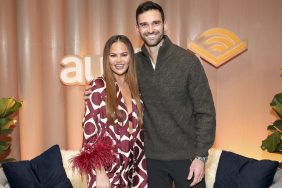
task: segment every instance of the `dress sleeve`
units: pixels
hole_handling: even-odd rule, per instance
[[[94,168],[107,167],[111,166],[114,160],[114,149],[113,144],[111,138],[105,135],[105,124],[101,120],[101,112],[104,107],[105,109],[105,102],[102,98],[102,93],[105,89],[104,87],[105,83],[101,80],[96,80],[91,84],[92,92],[85,100],[86,105],[85,108],[85,112],[83,120],[83,141],[81,150],[80,154],[71,159],[73,166],[73,168],[78,170],[82,174],[90,174]]]

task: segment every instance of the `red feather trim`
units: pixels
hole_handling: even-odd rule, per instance
[[[91,173],[94,168],[98,168],[102,167],[106,168],[111,166],[115,159],[114,152],[114,147],[113,147],[111,138],[107,137],[103,137],[99,139],[91,146],[85,146],[84,150],[78,155],[71,159],[69,160],[71,161],[73,170],[77,169],[78,170],[80,174],[91,174]]]

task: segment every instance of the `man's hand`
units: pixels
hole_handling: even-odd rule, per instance
[[[189,173],[187,179],[191,181],[193,176],[193,180],[191,184],[190,185],[191,187],[197,184],[203,180],[205,171],[205,164],[204,162],[200,160],[195,158],[192,162],[191,166],[190,167]]]
[[[91,85],[87,85],[89,86],[86,86],[86,88],[84,92],[84,99],[85,101],[89,99],[90,97],[91,92],[92,94]]]

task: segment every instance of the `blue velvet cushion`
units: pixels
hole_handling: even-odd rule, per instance
[[[63,166],[62,159],[59,146],[58,145],[54,145],[46,151],[40,155],[33,159],[29,161],[22,161],[5,163],[2,165],[6,176],[11,188],[72,188],[71,182],[67,177],[66,173]]]
[[[215,181],[214,188],[267,188],[271,185],[276,171],[279,164],[277,161],[265,160],[257,160],[249,158],[227,151],[223,151],[220,158],[216,175],[216,179]]]

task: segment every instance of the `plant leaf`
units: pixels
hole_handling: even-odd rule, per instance
[[[273,152],[277,151],[277,147],[280,143],[281,141],[280,137],[281,139],[281,134],[279,132],[275,132],[270,135],[264,140],[263,139],[261,147],[263,150],[267,150],[269,152]]]
[[[275,132],[276,130],[274,126],[273,125],[269,125],[267,128],[267,130],[272,131],[270,132]]]
[[[0,133],[0,135],[7,135],[11,134],[14,129],[14,127],[10,127],[9,129],[2,129]]]
[[[15,102],[13,106],[11,106],[13,107],[9,109],[7,113],[8,117],[9,116],[14,113],[18,111],[18,109],[22,106],[22,102],[19,102],[14,99],[12,99],[16,101]]]
[[[8,149],[11,145],[11,143],[4,141],[0,141],[0,150],[4,150]]]
[[[11,99],[13,98],[1,98],[0,101],[0,107],[1,105],[0,112],[0,117],[7,117],[7,111],[11,108],[12,108],[15,102],[15,101]]]
[[[4,117],[8,117],[9,116],[15,112],[22,106],[22,102],[19,102],[13,98],[1,98],[0,101],[0,118]]]
[[[282,140],[280,138],[280,142],[277,147],[277,150],[282,151]]]
[[[282,93],[279,93],[275,95],[271,103],[270,104],[271,106],[280,118],[282,118]]]
[[[273,126],[281,132],[282,132],[282,120],[276,120],[273,124]]]
[[[1,119],[0,120],[0,129],[9,129],[10,127],[14,127],[15,123],[16,125],[17,120],[12,119],[8,118],[3,118]]]
[[[2,126],[7,125],[5,124],[12,119],[9,118],[0,118],[0,127],[4,127]]]
[[[0,141],[0,145],[1,143],[0,148],[0,153],[1,153],[7,150],[11,147],[11,143],[10,142],[6,142]]]
[[[7,107],[5,106],[7,106],[8,98],[1,98],[0,101],[0,118],[3,117],[4,117],[4,113],[5,113]]]
[[[22,102],[20,102],[13,98],[1,98],[0,101],[0,164],[4,162],[15,161],[15,159],[11,158],[7,158],[9,155],[11,151],[11,137],[8,135],[12,133],[12,132],[14,128],[17,121],[11,116],[15,114],[14,113],[18,111],[18,109],[22,106]]]

